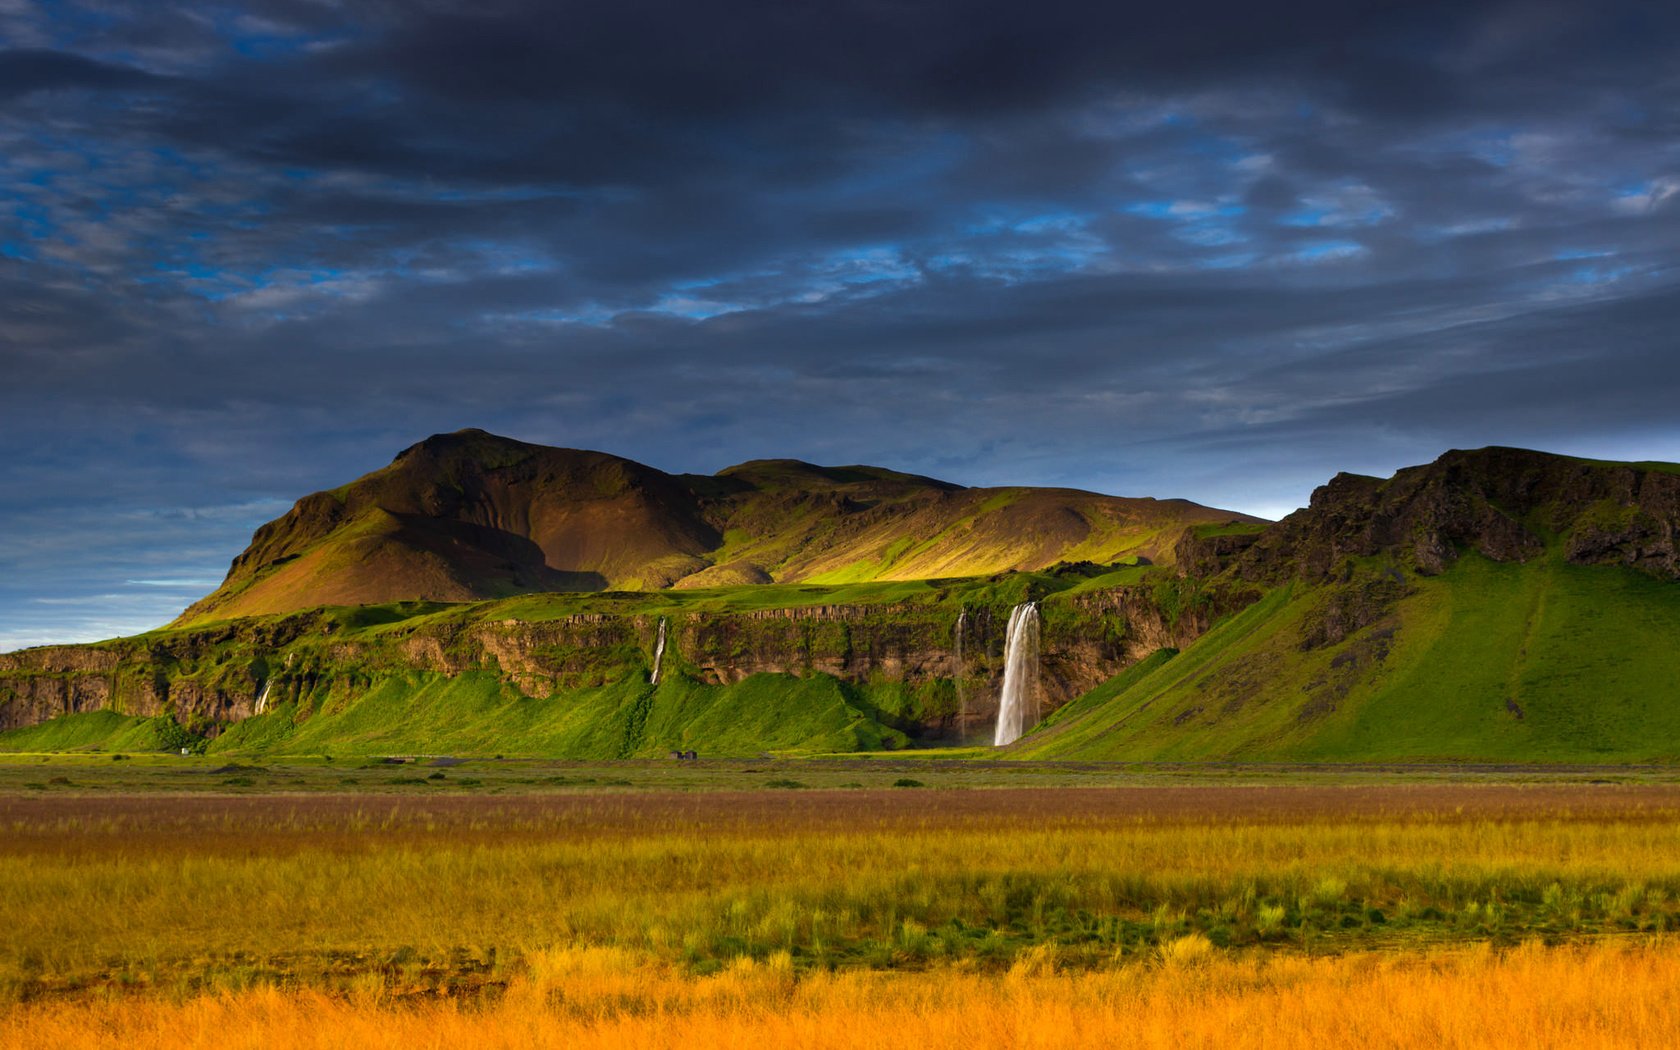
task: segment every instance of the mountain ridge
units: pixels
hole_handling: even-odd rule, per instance
[[[430,437],[403,450],[386,466],[344,485],[303,497],[286,514],[260,527],[216,591],[184,611],[176,625],[338,604],[371,604],[407,600],[466,601],[545,591],[638,590],[803,581],[832,583],[983,575],[1000,571],[1034,569],[1069,560],[1169,559],[1176,539],[1192,523],[1260,520],[1179,500],[1117,497],[1064,488],[972,488],[875,466],[824,467],[789,459],[750,460],[710,475],[672,474],[608,453],[540,446],[469,429]]]
[[[1322,579],[1334,574],[1346,559],[1392,554],[1403,567],[1424,576],[1440,575],[1468,548],[1496,562],[1523,561],[1542,554],[1554,540],[1564,539],[1566,559],[1576,564],[1619,564],[1669,579],[1680,579],[1680,465],[1604,462],[1504,446],[1470,450],[1450,450],[1430,463],[1404,468],[1387,479],[1341,472],[1314,491],[1308,505],[1249,538],[1234,563],[1244,579],[1276,583],[1289,578]],[[1198,563],[1199,551],[1179,551],[1180,564]]]
[[[603,758],[656,756],[675,746],[712,754],[813,753],[990,739],[1011,610],[1029,600],[1042,608],[1040,679],[1048,718],[999,757],[1132,762],[1680,762],[1680,465],[1592,461],[1515,448],[1458,449],[1384,479],[1340,473],[1280,523],[1233,520],[1175,523],[1140,540],[1172,547],[1156,564],[1066,560],[1037,570],[890,581],[913,548],[868,563],[861,579],[811,582],[836,561],[932,519],[986,503],[1002,529],[1012,507],[1042,525],[1045,490],[931,490],[916,478],[874,468],[823,468],[783,459],[677,482],[602,453],[567,458],[575,483],[604,499],[647,508],[675,491],[697,536],[721,540],[690,585],[632,592],[535,592],[470,603],[355,604],[196,623],[102,643],[0,653],[0,748],[92,747],[183,731],[214,751],[396,753],[457,749]],[[432,445],[402,460],[432,482],[418,489],[397,478],[398,500],[359,500],[390,480],[307,497],[293,510],[325,533],[348,529],[350,544],[445,505],[475,508],[447,528],[501,530],[531,510]],[[253,559],[310,557],[310,538],[293,525],[261,532]],[[541,473],[543,456],[490,439],[493,469]],[[766,582],[763,565],[808,570],[802,582]]]

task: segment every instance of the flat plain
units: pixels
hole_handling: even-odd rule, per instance
[[[581,764],[431,758],[342,769],[329,762],[229,767],[207,758],[15,757],[0,768],[0,1046],[220,1045],[1074,1046],[1123,1038],[1142,1045],[1274,1045],[1643,1045],[1680,1024],[1669,988],[1680,964],[1680,786],[1671,770],[1487,767],[1158,767],[869,759]]]

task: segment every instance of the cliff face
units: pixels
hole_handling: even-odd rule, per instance
[[[220,625],[207,631],[85,645],[48,646],[0,655],[0,730],[30,726],[60,715],[107,709],[139,716],[174,714],[183,721],[212,727],[250,716],[268,665],[262,654],[279,652],[324,626],[320,616],[303,616],[275,623],[253,622]]]
[[[67,646],[35,649],[13,654],[0,654],[0,730],[31,726],[63,714],[112,708],[115,682],[122,659],[118,654],[81,646]],[[153,699],[136,696],[136,713],[157,714],[157,705]]]
[[[1562,540],[1567,558],[1575,564],[1623,565],[1668,580],[1680,579],[1680,476],[1671,465],[1600,463],[1511,448],[1448,452],[1432,464],[1405,469],[1385,480],[1342,473],[1314,492],[1310,505],[1266,530],[1233,561],[1246,579],[1275,582],[1287,579],[1323,580],[1340,572],[1347,559],[1389,553],[1424,576],[1440,575],[1468,548],[1498,562],[1524,562],[1542,553],[1554,537]]]
[[[415,621],[357,623],[354,610],[331,610],[275,619],[234,621],[91,646],[50,647],[0,655],[0,730],[32,725],[54,716],[104,708],[135,715],[167,714],[209,736],[264,709],[292,703],[302,718],[333,696],[352,696],[414,672],[449,677],[488,671],[522,696],[564,705],[572,691],[650,678],[660,619],[668,625],[663,675],[680,675],[702,686],[728,686],[758,675],[833,676],[876,707],[895,728],[915,736],[971,735],[994,718],[1010,602],[957,600],[832,604],[726,612],[583,612],[543,620],[410,617]],[[1045,709],[1064,704],[1158,647],[1187,645],[1223,608],[1211,599],[1168,611],[1149,587],[1122,587],[1049,598],[1044,605],[1041,667]]]

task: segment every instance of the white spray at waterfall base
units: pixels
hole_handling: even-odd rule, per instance
[[[665,618],[661,617],[658,622],[657,636],[650,684],[657,685],[660,678],[662,659],[666,644],[667,623]]]
[[[1040,624],[1038,603],[1029,601],[1016,606],[1011,613],[1006,633],[1004,678],[993,746],[1002,746],[1016,742],[1039,718],[1039,658]]]

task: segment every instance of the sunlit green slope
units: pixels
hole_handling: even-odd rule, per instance
[[[1049,720],[1017,750],[1024,757],[1145,760],[1359,761],[1627,761],[1680,759],[1680,585],[1618,567],[1570,564],[1555,549],[1526,563],[1497,563],[1470,553],[1439,577],[1415,578],[1376,558],[1362,565],[1354,581],[1329,585],[1285,584],[1178,653],[1132,669]]]

